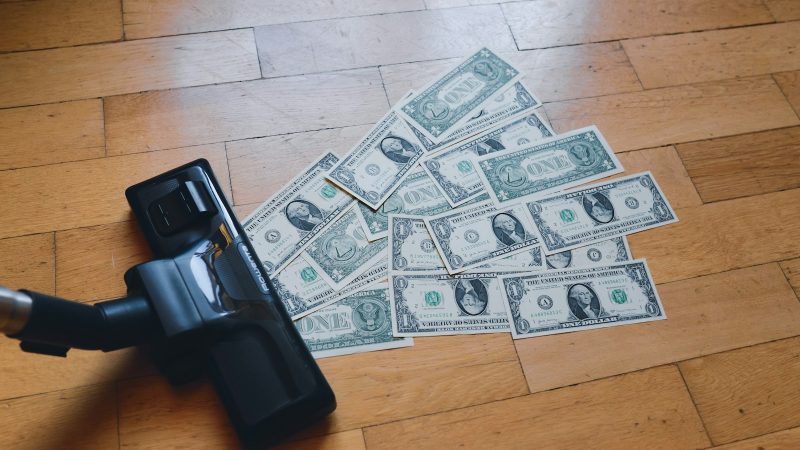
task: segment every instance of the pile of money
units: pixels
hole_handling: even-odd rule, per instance
[[[645,259],[633,259],[625,235],[678,221],[676,215],[650,172],[603,180],[624,170],[600,131],[594,125],[557,135],[535,110],[542,104],[522,81],[523,74],[506,60],[484,47],[428,84],[406,94],[346,155],[324,154],[245,219],[244,228],[281,299],[315,358],[410,346],[416,336],[510,332],[515,339],[663,319],[667,318]]]

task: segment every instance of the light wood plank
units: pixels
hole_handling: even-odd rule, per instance
[[[800,447],[800,427],[790,429],[752,438],[721,446],[713,447],[714,450],[768,450],[795,449]]]
[[[231,176],[234,204],[260,203],[276,192],[313,161],[327,151],[331,151],[342,157],[371,129],[372,125],[348,127],[230,142],[226,143],[227,152]]]
[[[640,92],[552,103],[545,106],[552,124],[559,133],[593,124],[598,126],[612,147],[617,152],[751,132],[796,125],[800,122],[771,78],[759,77],[741,80],[732,80],[657,89]]]
[[[788,72],[772,75],[780,87],[782,91],[796,112],[800,115],[800,71],[796,71],[792,72]]]
[[[464,57],[484,45],[497,51],[517,49],[498,5],[483,6],[446,10],[422,11],[289,24],[273,25],[256,28],[255,32],[263,75],[269,77],[348,69],[438,58]],[[425,29],[424,33],[409,31]]]
[[[795,0],[763,0],[776,20],[781,21],[797,20],[800,19],[800,4]]]
[[[683,362],[679,366],[711,439],[716,444],[727,443],[800,425],[800,338],[794,338],[713,355]]]
[[[541,448],[545,449],[582,448],[666,448],[700,448],[708,445],[708,440],[677,369],[669,366],[538,394],[402,421],[365,429],[365,440],[369,449],[467,448],[474,449],[499,448]]]
[[[358,429],[303,440],[290,442],[278,446],[276,449],[281,450],[366,450],[362,429]]]
[[[0,110],[0,170],[102,157],[105,155],[103,108],[101,100],[93,99],[80,101]]]
[[[502,3],[506,1],[513,1],[511,0],[425,0],[426,5],[428,9],[449,8],[469,6],[488,4],[495,3]]]
[[[233,206],[234,212],[237,217],[240,221],[240,223],[244,219],[261,204],[259,203],[249,203],[249,204]]]
[[[499,52],[502,56],[507,58],[525,74],[524,82],[542,101],[547,102],[628,92],[641,91],[641,86],[631,65],[621,45],[616,42],[517,52]],[[412,88],[419,88],[457,63],[458,59],[454,59],[418,62],[384,66],[380,68],[390,101],[395,103]]]
[[[385,113],[388,107],[378,71],[374,69],[362,69],[352,71],[264,80],[112,97],[105,100],[107,140],[108,154],[121,154],[184,146],[354,125],[373,124]]]
[[[337,396],[337,410],[324,421],[298,436],[302,438],[331,433],[523,395],[528,392],[510,337],[506,334],[455,336],[416,339],[414,347],[324,359],[319,364]],[[120,432],[123,447],[127,445],[143,448],[161,448],[192,441],[213,449],[229,446],[232,432],[210,386],[205,385],[176,390],[165,388],[165,383],[156,377],[120,382]],[[474,383],[462,383],[457,380],[487,380],[477,389]]]
[[[0,447],[18,449],[106,449],[118,447],[116,403],[116,393],[114,384],[106,384],[79,388],[0,402]]]
[[[800,127],[791,128],[677,145],[677,149],[704,202],[710,202],[800,187],[800,160],[796,157],[800,149]]]
[[[515,343],[531,391],[536,392],[641,369],[800,334],[800,305],[776,264],[770,264],[687,280],[657,285],[668,319],[661,321],[520,340]],[[612,358],[602,349],[615,348]]]
[[[652,88],[765,74],[800,69],[800,58],[797,54],[800,47],[800,21],[751,27],[645,38],[623,41],[623,45],[644,87]]]
[[[260,78],[255,42],[252,30],[233,30],[221,32],[104,44],[0,55],[0,107],[28,105],[89,98],[151,90],[164,89]]]
[[[786,191],[679,209],[675,212],[680,222],[628,236],[635,257],[647,257],[656,282],[661,283],[678,280],[775,261],[800,257],[800,242],[796,237],[796,230],[800,228],[800,189]]]
[[[230,0],[222,2],[214,0],[123,0],[124,18],[126,37],[130,39],[168,35],[193,33],[283,23],[306,21],[424,9],[424,0],[318,0],[298,2],[290,0]]]
[[[0,254],[0,286],[16,289],[27,289],[51,295],[55,292],[54,259],[55,253],[53,233],[39,234],[0,240],[0,246],[3,250]]]
[[[56,232],[56,283],[58,296],[84,302],[114,298],[124,296],[127,291],[123,278],[124,273],[131,267],[153,258],[137,224],[133,221],[124,222]]]
[[[122,21],[119,0],[43,0],[33,2],[27,1],[23,2],[9,1],[0,2],[0,52],[27,50],[68,46],[118,40],[122,38]]]
[[[663,190],[668,200],[673,208],[681,208],[701,205],[702,202],[680,158],[674,148],[670,146],[622,153],[617,155],[626,171],[612,178],[624,177],[636,172],[651,171],[653,175]]]
[[[766,7],[759,0],[679,0],[652,2],[636,0],[543,0],[504,4],[502,6],[509,24],[520,49],[541,48],[672,33],[732,27],[774,21]]]
[[[227,165],[223,144],[211,145],[67,163],[0,172],[0,233],[0,237],[6,237],[126,221],[131,219],[131,214],[124,196],[124,190],[131,185],[198,158],[208,158],[226,195],[230,196]]]
[[[789,282],[792,286],[800,299],[800,258],[781,262],[780,264]]]

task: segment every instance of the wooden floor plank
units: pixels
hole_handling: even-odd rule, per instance
[[[792,286],[800,299],[800,258],[799,258],[786,261],[779,263],[784,272],[789,282]]]
[[[524,82],[542,101],[547,102],[628,92],[641,91],[641,86],[631,65],[621,46],[618,42],[605,43],[518,52],[500,52],[501,56],[506,57],[525,74]],[[380,68],[389,98],[393,104],[411,89],[423,87],[427,81],[434,78],[458,62],[457,58],[444,60],[417,62],[384,66]]]
[[[541,48],[655,35],[731,27],[760,23],[773,22],[772,17],[766,7],[758,0],[676,0],[655,4],[638,0],[561,0],[557,1],[536,1],[512,3],[502,5],[509,24],[520,49]]]
[[[662,283],[771,262],[800,257],[800,242],[796,238],[796,230],[800,228],[800,189],[786,191],[679,209],[675,212],[680,222],[663,227],[631,235],[628,239],[635,256],[647,258],[656,282]]]
[[[110,155],[129,153],[184,146],[354,125],[373,124],[386,112],[388,106],[377,69],[361,69],[352,71],[254,81],[112,97],[105,99],[107,146]]]
[[[800,19],[800,4],[795,0],[764,0],[764,2],[776,20],[781,21],[797,20]]]
[[[0,55],[0,107],[20,106],[97,97],[159,89],[164,89],[260,78],[255,42],[252,30],[233,30],[221,32],[75,47]]]
[[[265,201],[273,194],[279,190],[303,169],[325,152],[330,151],[342,157],[371,129],[372,125],[339,128],[230,142],[226,143],[234,200],[234,204],[260,203]]]
[[[449,8],[480,5],[485,4],[498,3],[502,3],[508,1],[514,1],[512,0],[425,0],[425,3],[428,9]]]
[[[54,238],[52,232],[0,240],[0,246],[3,250],[0,254],[0,286],[16,289],[26,289],[47,294],[53,295],[55,291],[55,268],[54,263],[55,257]]]
[[[663,190],[672,208],[683,208],[703,204],[683,164],[674,147],[669,146],[622,153],[617,155],[626,171],[613,178],[624,177],[636,172],[651,171],[659,185]]]
[[[103,111],[102,101],[98,99],[87,100],[10,109],[0,109],[0,170],[102,157],[105,155]]]
[[[116,399],[115,384],[103,384],[38,395],[0,402],[0,447],[10,449],[59,449],[72,448],[105,450],[118,447]]]
[[[787,428],[800,426],[800,337],[727,352],[683,362],[679,366],[711,439],[717,445],[782,430]]]
[[[658,291],[668,318],[663,321],[547,336],[536,339],[518,340],[515,344],[531,391],[535,392],[573,384],[772,340],[800,334],[800,306],[777,265],[773,264],[658,285]],[[614,353],[613,358],[598,349],[619,347],[624,342],[625,350]]]
[[[366,450],[362,429],[358,429],[337,433],[331,434],[319,437],[290,442],[277,446],[275,450]]]
[[[765,74],[800,69],[800,21],[742,28],[643,38],[623,41],[622,44],[645,89]]]
[[[773,76],[784,94],[796,112],[800,115],[800,71],[789,72],[774,74]]]
[[[713,450],[771,450],[794,449],[800,447],[800,427],[798,427],[748,439],[725,445],[713,447]]]
[[[424,0],[395,0],[391,1],[371,0],[318,0],[298,2],[290,0],[230,0],[223,2],[212,0],[123,0],[125,31],[128,39],[190,33],[306,21],[424,9]]]
[[[223,144],[210,145],[67,163],[0,172],[0,233],[0,237],[6,237],[126,221],[131,219],[130,209],[125,199],[124,190],[131,185],[198,158],[205,158],[210,161],[226,195],[229,195],[228,173]]]
[[[491,334],[422,338],[415,340],[415,347],[322,359],[318,362],[336,394],[338,406],[335,412],[324,421],[297,437],[308,437],[331,433],[523,395],[528,392],[509,334]],[[232,433],[210,385],[172,390],[158,376],[120,382],[120,432],[123,447],[129,445],[139,448],[163,448],[189,441],[212,448],[221,448],[229,445]],[[456,382],[469,379],[484,380],[479,389],[472,383]]]
[[[122,19],[119,0],[44,0],[35,2],[25,1],[8,1],[0,2],[0,52],[16,51],[69,46],[117,40],[122,39]]]
[[[439,58],[464,57],[483,45],[497,51],[517,49],[498,5],[483,6],[443,10],[420,11],[310,22],[264,26],[255,29],[262,72],[265,77],[290,75],[365,67]],[[422,34],[408,30],[426,30]]]
[[[597,125],[613,148],[617,152],[778,128],[800,124],[799,120],[772,79],[767,76],[740,80],[732,80],[658,89],[593,98],[552,103],[544,106],[556,132],[563,132],[593,124]]]
[[[800,150],[800,127],[790,128],[676,145],[677,150],[700,194],[705,202],[710,202],[766,193],[800,187],[800,160],[796,157]]]
[[[133,221],[124,222],[56,232],[56,283],[58,296],[84,302],[108,299],[124,296],[127,291],[123,278],[124,273],[131,267],[153,258],[137,224]]]
[[[594,449],[609,448],[700,448],[708,445],[708,440],[677,369],[669,366],[538,394],[402,421],[365,429],[365,440],[369,449],[469,448],[474,449],[499,448],[586,448],[587,444]]]

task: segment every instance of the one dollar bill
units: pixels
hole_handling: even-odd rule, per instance
[[[496,204],[509,204],[540,197],[546,194],[567,189],[588,182],[609,176],[623,171],[623,167],[595,125],[559,135],[522,149],[498,152],[476,158],[476,170],[484,187]]]
[[[262,263],[269,274],[278,273],[300,254],[313,238],[323,231],[353,203],[353,198],[324,179],[324,175],[340,160],[330,152],[322,156],[304,170],[280,191],[265,202],[243,221],[244,229]]]
[[[443,272],[435,273],[390,273],[389,280],[393,332],[395,336],[424,336],[508,332],[509,326],[500,291],[501,285],[497,273],[449,275]]]
[[[412,346],[414,338],[397,338],[392,335],[391,314],[387,283],[383,282],[371,288],[354,293],[336,303],[303,318],[294,323],[315,359],[320,358]]]
[[[470,119],[483,103],[499,92],[503,92],[513,85],[522,76],[519,71],[487,48],[482,48],[445,74],[408,98],[402,100],[398,109],[409,123],[435,143],[440,142]]]
[[[607,240],[595,242],[575,249],[552,254],[546,256],[546,268],[549,270],[557,270],[589,267],[607,265],[619,262],[627,261],[633,259],[625,236],[621,236]]]
[[[378,208],[394,191],[415,166],[424,153],[423,145],[401,117],[392,109],[382,118],[354,148],[326,174],[327,178],[360,200],[374,210]]]
[[[555,135],[554,133],[534,111],[476,136],[472,137],[433,155],[423,161],[422,166],[442,191],[451,206],[456,207],[479,195],[484,191],[484,187],[474,167],[474,158],[505,150],[516,150]]]
[[[501,294],[504,299],[513,338],[517,339],[582,330],[665,319],[666,315],[645,261],[634,260],[629,262],[600,267],[528,274],[513,274],[503,276]]]
[[[542,198],[528,203],[526,205],[547,254],[557,253],[583,246],[595,241],[608,239],[672,223],[678,220],[672,208],[649,171]]]
[[[425,219],[425,224],[442,258],[449,273],[458,273],[510,255],[530,250],[539,245],[539,239],[534,231],[530,218],[523,205],[514,205],[496,209],[490,201],[467,206]]]

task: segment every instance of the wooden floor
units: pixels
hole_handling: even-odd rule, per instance
[[[123,271],[149,257],[122,193],[131,184],[198,157],[209,159],[241,218],[326,149],[343,154],[407,90],[422,83],[477,46],[486,45],[513,59],[527,74],[527,84],[546,103],[542,109],[558,133],[597,123],[629,172],[652,169],[681,222],[629,237],[635,257],[647,257],[669,318],[665,321],[515,341],[508,334],[419,338],[412,348],[325,359],[320,362],[339,399],[337,412],[285,446],[289,448],[701,448],[750,449],[800,448],[800,21],[800,0],[540,0],[500,3],[495,0],[44,0],[0,2],[0,283],[92,302],[123,294]],[[0,449],[225,448],[238,445],[212,390],[205,382],[173,389],[135,349],[107,354],[73,351],[66,360],[20,353],[14,340],[0,339]]]

